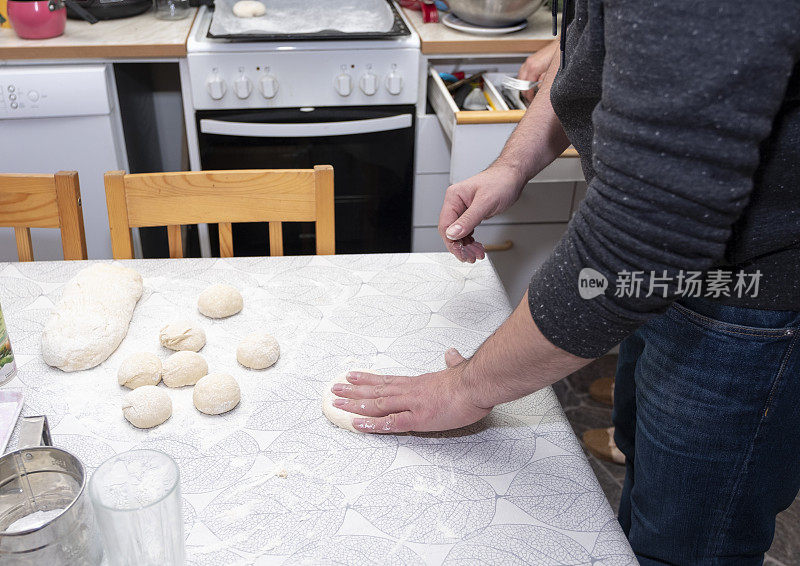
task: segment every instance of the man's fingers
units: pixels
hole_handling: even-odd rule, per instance
[[[385,385],[355,385],[343,383],[336,383],[331,388],[332,393],[339,397],[354,399],[374,399],[379,397],[397,395],[401,393],[401,387],[389,384]]]
[[[476,259],[485,259],[485,250],[482,244],[475,242],[465,246],[467,249]]]
[[[353,426],[358,430],[367,433],[373,433],[388,434],[408,432],[413,430],[414,419],[413,414],[409,411],[391,414],[385,417],[373,418],[375,417],[365,418],[359,417],[353,419]]]
[[[445,362],[447,367],[450,368],[462,363],[466,359],[454,348],[449,348],[445,353]]]
[[[488,211],[474,201],[473,204],[446,229],[446,237],[454,241],[460,239],[474,231],[480,222],[486,218]]]
[[[374,374],[368,372],[354,371],[347,372],[347,379],[350,383],[358,385],[386,385],[390,384],[396,380],[398,376]]]
[[[337,398],[333,400],[333,406],[360,415],[372,417],[383,417],[393,413],[398,413],[408,409],[408,401],[401,396],[389,396],[387,397],[380,397],[373,399],[355,399]]]

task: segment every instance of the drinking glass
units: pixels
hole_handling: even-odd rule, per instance
[[[180,20],[186,18],[190,12],[190,7],[189,0],[154,0],[156,13],[157,18],[165,20]]]
[[[89,492],[105,548],[109,566],[157,566],[182,565],[184,561],[184,536],[181,506],[179,469],[173,459],[162,452],[154,450],[133,450],[116,455],[105,462],[96,470],[89,483]]]

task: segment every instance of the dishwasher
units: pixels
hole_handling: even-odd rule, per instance
[[[109,64],[86,65],[48,65],[0,66],[0,173],[54,173],[60,170],[76,170],[79,174],[88,255],[90,259],[112,258],[103,176],[107,170],[128,170],[123,132],[118,107],[113,67]],[[31,229],[35,260],[63,260],[59,229]],[[0,261],[17,261],[17,254],[13,228],[0,228]]]

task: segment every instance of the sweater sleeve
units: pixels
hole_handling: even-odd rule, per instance
[[[723,0],[694,3],[615,0],[604,2],[602,96],[593,113],[592,163],[595,172],[585,198],[553,253],[532,278],[529,289],[529,308],[539,329],[555,345],[580,357],[599,357],[652,317],[664,312],[677,295],[678,272],[707,270],[721,264],[735,221],[742,215],[753,187],[753,177],[760,160],[759,145],[769,134],[798,58],[800,13],[793,1],[755,2],[748,0]],[[579,290],[579,273],[589,267],[607,278],[609,287],[595,298],[583,299]],[[639,295],[615,292],[623,273],[644,273]],[[658,274],[669,287],[647,296],[651,272]],[[581,41],[572,57],[596,56],[597,46],[581,51]],[[569,63],[559,73],[569,73]]]

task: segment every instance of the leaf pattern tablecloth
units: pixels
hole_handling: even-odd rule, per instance
[[[637,562],[551,388],[497,408],[483,421],[456,432],[418,435],[378,436],[356,434],[333,427],[322,415],[320,399],[328,381],[348,368],[370,368],[381,373],[412,375],[443,368],[443,352],[452,346],[469,356],[510,313],[509,302],[489,261],[462,265],[447,254],[394,254],[314,257],[154,260],[123,261],[143,274],[145,291],[135,310],[127,337],[107,361],[92,370],[67,374],[43,364],[39,351],[40,333],[64,285],[87,262],[0,263],[0,297],[19,368],[18,377],[4,387],[24,390],[26,415],[48,414],[55,444],[76,454],[91,471],[114,453],[135,448],[155,448],[170,454],[180,466],[187,551],[189,564],[444,564],[629,565]],[[173,417],[151,430],[137,430],[123,419],[120,406],[126,390],[117,385],[116,372],[125,356],[145,350],[166,358],[171,352],[158,345],[158,329],[171,319],[198,319],[207,332],[207,344],[201,352],[212,370],[233,373],[243,390],[240,406],[223,416],[205,416],[192,407],[191,388],[166,389],[173,401]],[[281,360],[268,370],[249,371],[236,363],[235,352],[239,340],[255,330],[269,330],[281,344]],[[223,321],[204,318],[196,309],[197,296],[208,284],[227,282],[242,290],[244,310]]]

